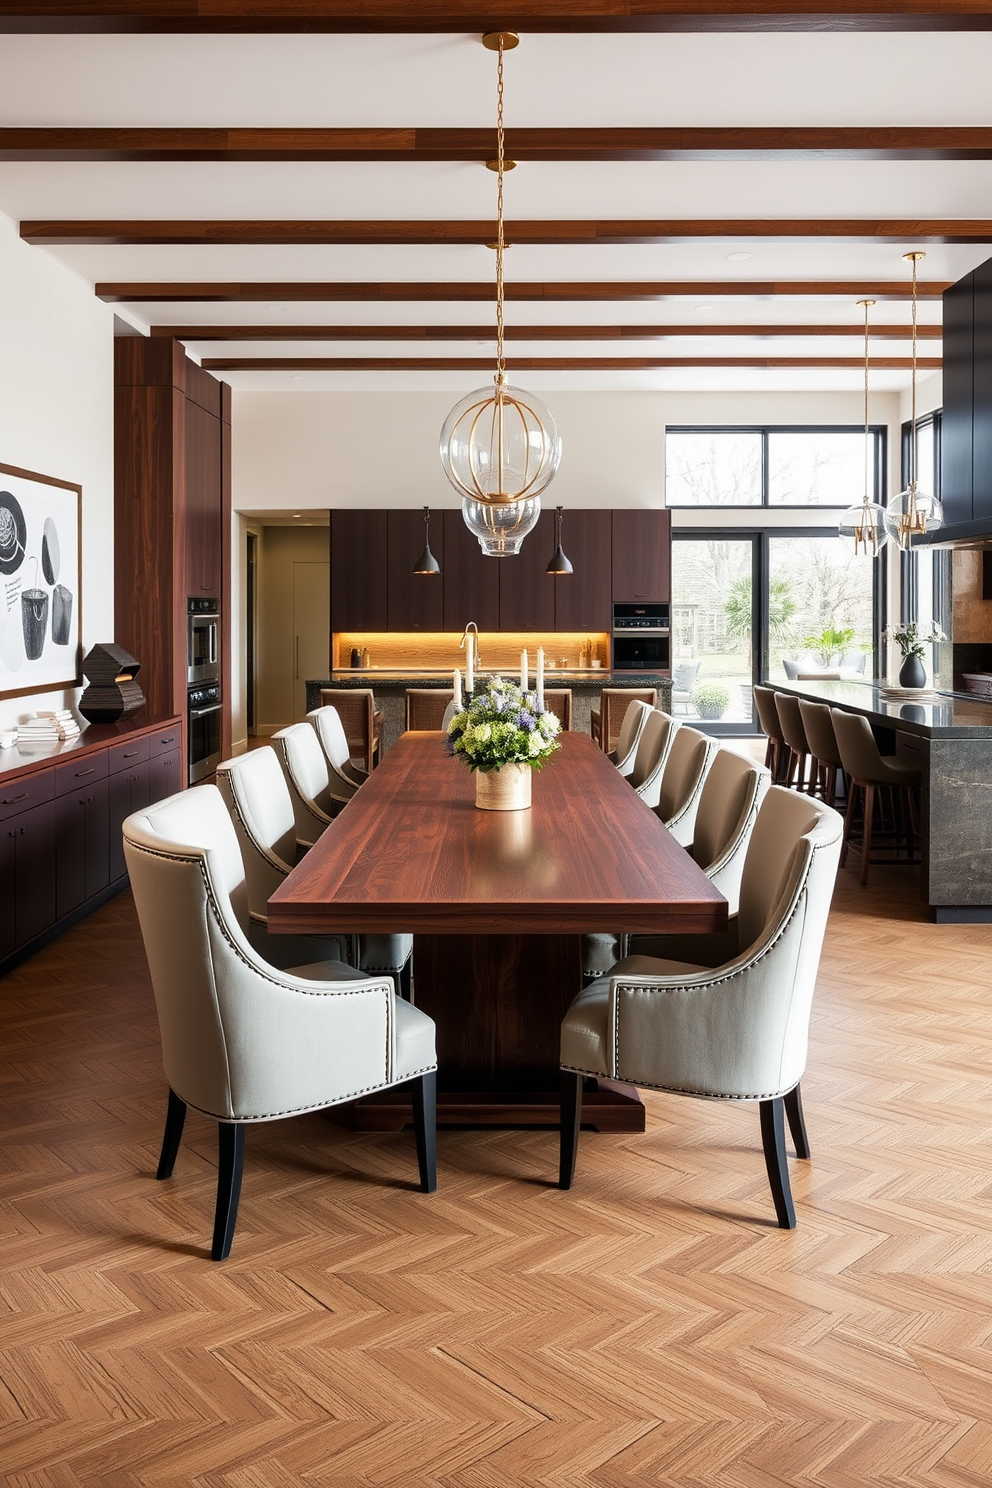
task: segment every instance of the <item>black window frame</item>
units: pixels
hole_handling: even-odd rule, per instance
[[[665,499],[666,509],[682,511],[733,511],[738,512],[779,511],[812,512],[841,511],[858,502],[863,492],[852,492],[850,502],[836,506],[813,506],[795,503],[791,504],[771,503],[769,499],[769,436],[776,434],[864,434],[864,424],[777,424],[714,425],[672,424],[665,426],[666,452],[666,484]],[[707,506],[669,501],[667,485],[667,439],[669,434],[758,434],[761,438],[760,454],[761,476],[761,503],[753,504]],[[886,498],[887,447],[888,425],[869,423],[869,433],[874,436],[874,462],[875,490],[871,498],[884,505]]]
[[[919,594],[918,576],[920,554],[922,550],[934,565],[933,587],[934,613],[942,627],[946,628],[946,593],[944,581],[946,565],[939,561],[939,552],[927,549],[921,550],[914,547],[900,552],[900,623],[905,624],[918,620]],[[917,478],[924,490],[929,489],[939,500],[941,493],[941,463],[942,408],[917,417],[915,424],[916,437],[921,429],[933,425],[933,470],[923,479],[917,470]],[[913,449],[914,425],[912,419],[902,422],[900,444],[900,490],[905,490],[909,484]]]

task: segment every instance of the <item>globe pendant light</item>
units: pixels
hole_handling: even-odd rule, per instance
[[[450,412],[441,431],[440,456],[446,476],[462,498],[462,517],[486,555],[500,557],[518,553],[523,539],[536,525],[541,509],[540,496],[556,474],[561,458],[561,438],[553,416],[540,399],[507,384],[504,355],[503,290],[504,247],[503,182],[505,170],[503,116],[503,51],[517,46],[519,38],[513,32],[494,32],[483,37],[484,46],[498,52],[497,93],[497,134],[496,337],[496,366],[493,390],[481,389],[468,394]]]
[[[425,543],[422,552],[412,570],[415,575],[435,576],[440,574],[440,567],[437,560],[431,551],[429,543],[429,533],[430,511],[429,506],[424,506]]]
[[[558,576],[564,576],[573,574],[573,566],[563,551],[561,540],[561,531],[563,511],[563,506],[556,506],[556,550],[546,569],[547,574]]]
[[[874,300],[866,299],[856,302],[864,308],[864,357],[865,361],[864,382],[865,479],[863,501],[843,512],[838,525],[838,534],[855,556],[862,555],[875,558],[888,540],[885,508],[870,499],[872,481],[873,449],[869,423],[869,308],[875,304]]]
[[[891,499],[886,512],[886,527],[889,534],[902,550],[910,550],[914,536],[920,536],[938,529],[943,525],[943,510],[940,501],[933,495],[920,489],[917,480],[916,395],[917,345],[917,262],[926,256],[922,251],[917,251],[903,255],[912,265],[912,359],[910,453],[909,464],[910,478],[908,486]]]

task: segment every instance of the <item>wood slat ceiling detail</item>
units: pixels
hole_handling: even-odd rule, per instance
[[[340,302],[387,303],[398,302],[493,302],[493,281],[477,282],[272,281],[236,283],[172,282],[96,283],[95,294],[107,303],[174,302]],[[599,302],[696,297],[816,297],[873,298],[877,300],[910,301],[911,295],[909,281],[849,281],[827,280],[799,281],[723,280],[642,281],[630,280],[505,283],[505,301]],[[919,282],[919,299],[939,300],[951,281]]]
[[[494,326],[432,325],[301,325],[267,323],[262,325],[155,325],[151,335],[188,341],[316,340],[321,341],[437,341],[482,340],[494,338]],[[505,327],[506,341],[572,341],[643,340],[690,337],[864,337],[863,325],[758,325],[746,324],[700,325],[663,325],[521,325]],[[871,328],[872,339],[909,340],[913,331],[909,325],[878,325]],[[918,326],[918,339],[941,340],[942,328],[936,325]]]

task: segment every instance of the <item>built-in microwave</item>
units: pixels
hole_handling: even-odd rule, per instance
[[[219,630],[220,625],[219,604],[217,598],[188,598],[187,650],[187,685],[217,680],[220,671],[219,662],[220,649]]]
[[[669,608],[667,604],[643,604],[625,603],[614,605],[612,639],[613,655],[612,664],[615,671],[668,672],[670,665],[670,641]]]

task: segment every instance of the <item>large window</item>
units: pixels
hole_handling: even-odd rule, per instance
[[[666,431],[666,504],[671,507],[847,507],[862,499],[867,478],[873,500],[881,489],[884,451],[884,428],[872,428],[867,449],[863,429],[815,426],[806,428],[769,426],[762,428],[722,429],[669,427]]]

